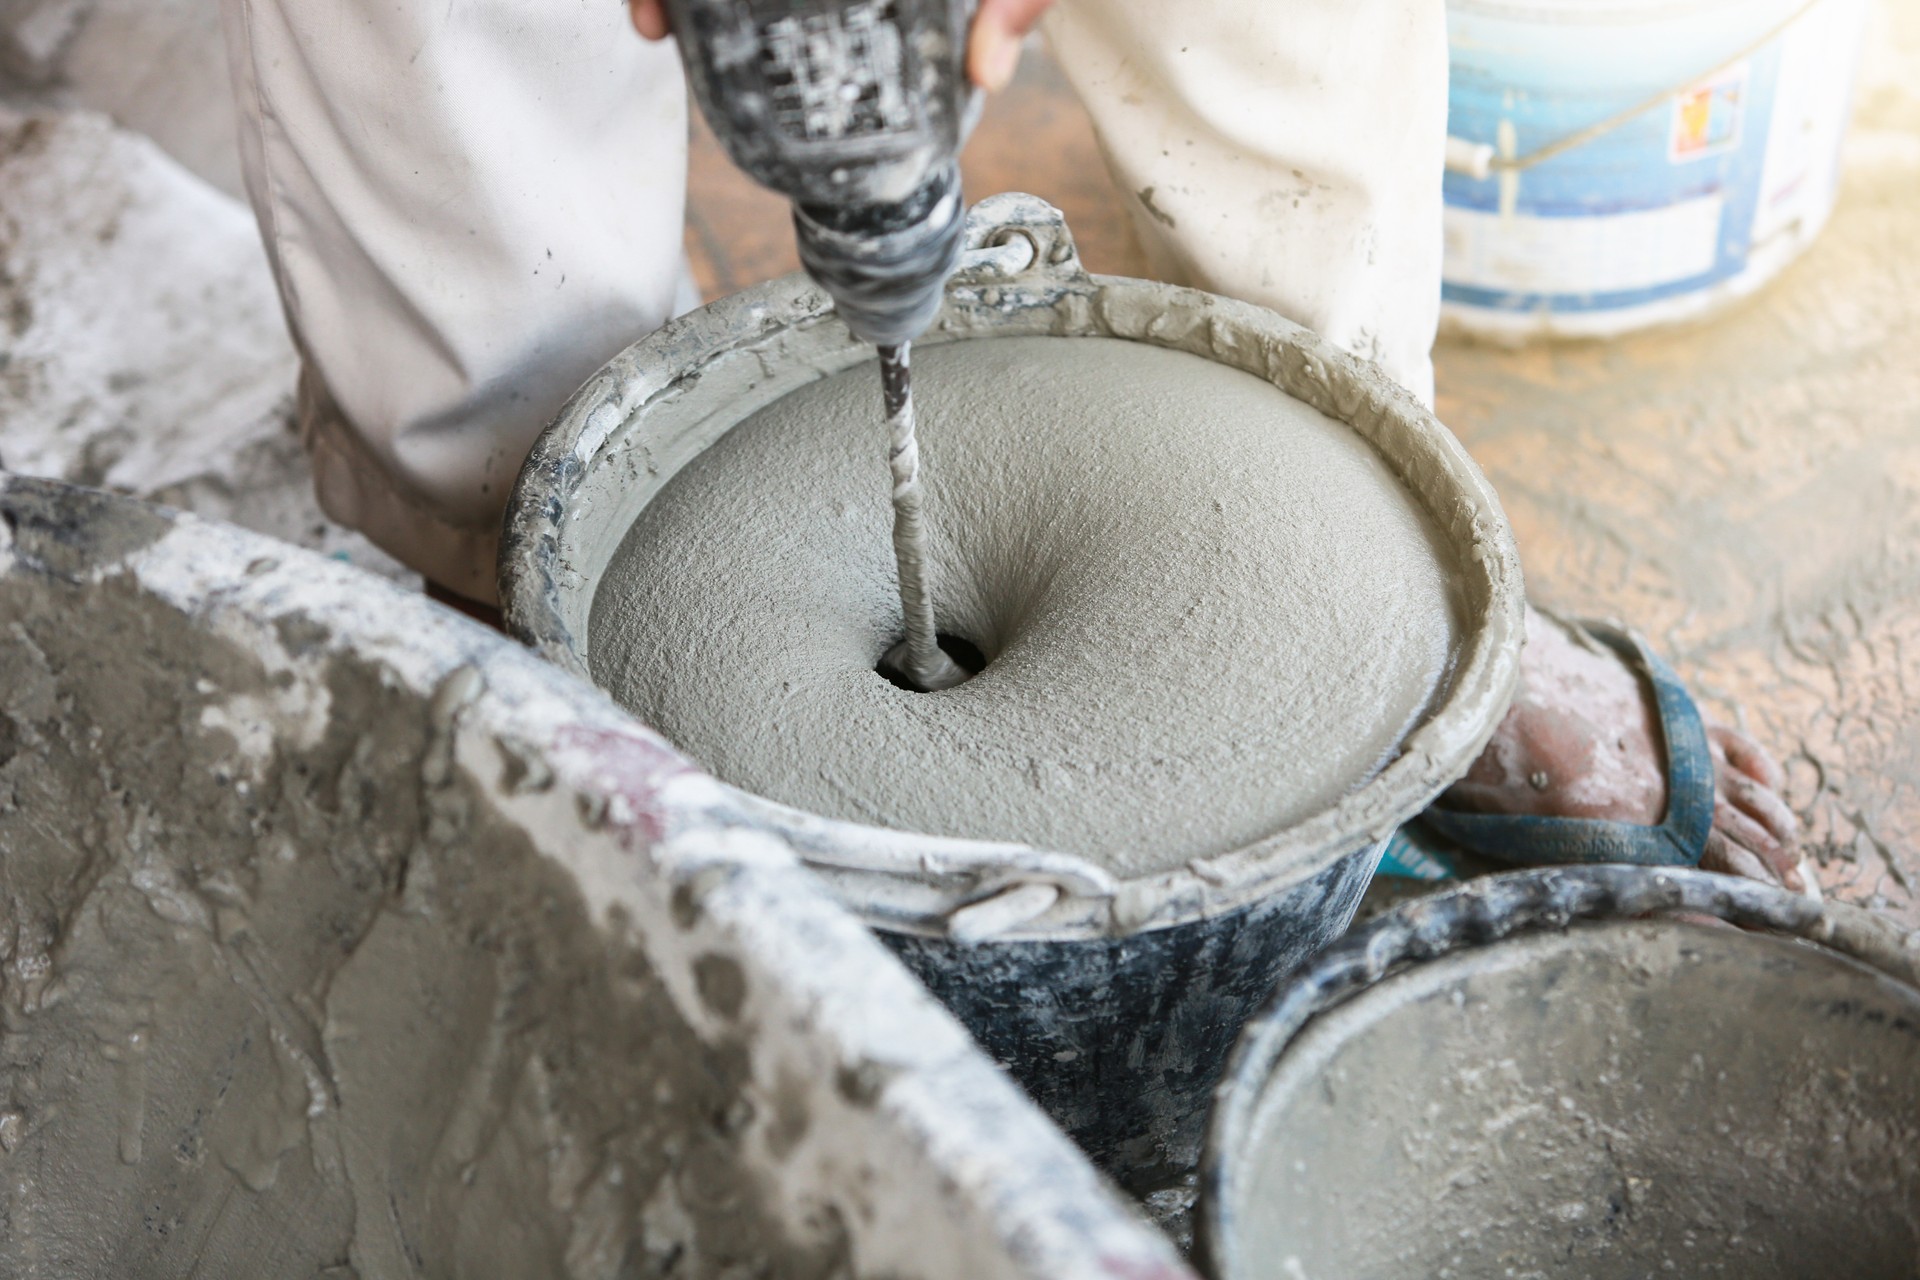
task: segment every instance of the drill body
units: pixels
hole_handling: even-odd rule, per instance
[[[966,39],[976,0],[667,0],[667,7],[698,104],[731,157],[749,176],[791,199],[801,264],[832,298],[853,335],[880,347],[911,341],[932,322],[959,252],[964,213],[956,157],[978,111],[978,96],[964,74]]]

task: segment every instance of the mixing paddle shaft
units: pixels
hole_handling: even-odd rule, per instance
[[[979,107],[979,95],[964,71],[974,0],[665,0],[694,96],[728,154],[754,179],[790,199],[801,265],[830,296],[852,336],[879,349],[889,429],[895,513],[893,534],[907,637],[881,659],[901,680],[924,691],[950,688],[969,677],[938,645],[931,600],[908,364],[909,343],[933,322],[961,249],[964,212],[957,155]]]
[[[969,675],[939,647],[929,581],[930,573],[911,384],[910,343],[878,347],[889,440],[888,459],[892,477],[894,513],[893,538],[906,637],[890,649],[882,661],[922,691],[935,691],[961,684]]]

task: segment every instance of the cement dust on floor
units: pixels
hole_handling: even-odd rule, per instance
[[[235,523],[321,551],[399,581],[418,583],[418,576],[320,512],[292,417],[297,363],[252,215],[242,202],[233,104],[216,4],[199,0],[0,0],[0,462],[13,471],[115,490]]]
[[[1920,925],[1920,212],[1920,5],[1882,3],[1869,42],[1839,208],[1813,251],[1757,296],[1706,324],[1608,343],[1557,344],[1515,351],[1445,339],[1438,350],[1439,412],[1492,478],[1514,523],[1533,597],[1570,613],[1617,617],[1643,630],[1687,679],[1708,713],[1747,727],[1788,766],[1789,795],[1829,890]],[[992,102],[964,158],[969,197],[1026,189],[1063,208],[1091,269],[1123,275],[1145,270],[1125,197],[1111,186],[1090,127],[1056,66],[1034,48],[1011,89]],[[687,247],[709,298],[794,268],[784,205],[735,174],[709,135],[696,125]]]

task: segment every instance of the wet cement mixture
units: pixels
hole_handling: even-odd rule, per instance
[[[839,1279],[1185,1277],[1187,1273],[937,1006],[772,837],[745,829],[726,791],[591,689],[502,638],[404,591],[265,537],[57,483],[0,475],[0,1167],[0,1275],[13,1276],[508,1276]]]
[[[1605,344],[1566,344],[1516,352],[1443,339],[1437,354],[1441,418],[1471,448],[1500,491],[1519,539],[1532,593],[1572,613],[1615,615],[1647,631],[1713,713],[1741,720],[1788,763],[1792,801],[1830,891],[1920,921],[1920,579],[1920,317],[1920,240],[1912,232],[1920,175],[1920,8],[1887,2],[1875,7],[1837,213],[1809,254],[1754,298],[1707,324]],[[293,366],[247,211],[103,119],[66,115],[23,135],[20,118],[0,119],[0,320],[11,362],[0,374],[0,456],[13,468],[148,494],[397,572],[393,563],[319,516],[287,414]],[[1062,208],[1092,269],[1142,274],[1123,195],[1110,187],[1090,128],[1057,70],[1032,50],[1012,88],[995,98],[963,159],[971,191],[1034,190]],[[787,209],[736,173],[697,125],[690,187],[689,250],[709,297],[792,268]],[[86,359],[52,360],[59,334],[91,324]],[[161,330],[133,322],[157,309],[136,301],[149,288],[160,301]],[[210,146],[203,136],[174,153],[191,163]],[[146,413],[157,397],[179,396],[180,411]],[[246,334],[272,336],[276,347],[248,354]]]
[[[1808,256],[1755,298],[1708,324],[1616,342],[1509,351],[1444,340],[1438,353],[1442,419],[1472,448],[1506,500],[1537,596],[1574,613],[1613,613],[1647,629],[1712,711],[1735,715],[1789,762],[1790,791],[1830,890],[1920,924],[1920,387],[1920,236],[1920,6],[1879,4],[1837,215]],[[156,496],[356,558],[370,550],[318,519],[285,410],[293,365],[244,208],[215,201],[150,147],[99,118],[61,116],[50,126],[0,116],[0,454],[10,466]],[[253,1040],[179,1046],[154,1037],[144,1006],[111,1004],[65,1033],[100,1040],[90,1069],[119,1097],[147,1099],[139,1140],[125,1146],[127,1111],[100,1118],[84,1137],[106,1170],[128,1155],[243,1198],[284,1194],[272,1154],[303,1091],[297,1041],[278,1042],[264,1020]],[[995,101],[966,161],[972,190],[1034,189],[1064,208],[1092,267],[1140,275],[1143,262],[1083,118],[1045,59],[1031,55],[1013,89]],[[10,887],[46,921],[67,920],[101,946],[144,955],[163,925],[114,934],[134,901],[198,940],[160,978],[176,994],[244,948],[228,879],[296,875],[267,861],[206,859],[209,875],[181,894],[179,875],[130,846],[127,858],[92,864],[80,883],[36,881],[23,861]],[[109,781],[48,773],[21,744],[52,760],[61,740],[55,713],[87,699],[89,680],[148,705],[130,672],[55,673],[38,666],[5,672],[47,714],[0,721],[0,769],[12,794],[66,787],[109,835],[149,840],[151,817],[118,801]],[[788,268],[787,210],[737,183],[716,150],[696,144],[690,238],[711,297]],[[432,957],[418,922],[381,923],[398,868],[390,852],[349,845],[325,864],[295,860],[340,910],[300,972],[340,978],[343,1002],[354,992],[353,959],[323,956],[340,939]],[[77,958],[69,980],[31,927],[7,941],[4,1016],[75,1018],[55,997],[65,980],[110,1000],[132,995],[117,969]],[[238,1044],[228,1065],[269,1101],[270,1124],[166,1112],[154,1091],[176,1053],[215,1055]],[[312,815],[337,814],[420,763],[417,741],[386,757],[337,742],[309,760],[329,766]],[[277,810],[132,738],[128,765],[242,824]],[[0,1150],[49,1162],[43,1178],[72,1172],[25,1107],[0,1106]],[[141,1243],[72,1217],[51,1225],[99,1256],[138,1262]],[[526,958],[548,944],[571,966],[567,929],[517,944],[498,972],[540,980]],[[577,923],[565,891],[528,876],[510,889]],[[277,1245],[326,1262],[339,1244],[319,1228]],[[61,1067],[55,1036],[16,1059],[26,1073]],[[144,631],[152,619],[102,606],[95,624]],[[184,1240],[190,1215],[161,1213],[140,1226]],[[132,1165],[112,1203],[133,1206],[148,1189]],[[313,1009],[294,1009],[287,1026],[325,1035]],[[336,1227],[350,1182],[333,1184],[326,1227]],[[58,1103],[58,1069],[24,1077]],[[140,288],[161,298],[159,328],[131,322],[156,313]],[[17,839],[49,838],[12,814]],[[395,1225],[382,1248],[421,1238]],[[60,338],[86,324],[84,348]],[[187,706],[184,732],[209,708]],[[195,257],[211,235],[227,249]],[[380,707],[370,675],[359,694]],[[481,912],[462,915],[487,939]]]
[[[1194,355],[1110,339],[1029,337],[950,342],[915,353],[939,630],[977,644],[988,666],[956,689],[921,694],[895,687],[873,670],[902,628],[887,526],[888,481],[873,412],[877,377],[865,366],[804,387],[738,425],[674,478],[640,515],[596,591],[590,648],[597,682],[727,782],[813,812],[928,834],[1020,842],[1088,857],[1125,876],[1144,875],[1245,846],[1329,807],[1384,765],[1425,713],[1455,654],[1454,566],[1416,498],[1361,436],[1256,377]]]

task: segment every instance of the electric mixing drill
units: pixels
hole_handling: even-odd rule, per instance
[[[894,490],[894,542],[907,635],[882,661],[920,689],[947,688],[968,677],[938,646],[932,608],[909,374],[909,343],[931,324],[958,258],[964,215],[956,157],[977,112],[978,97],[965,76],[965,51],[975,0],[666,0],[666,7],[699,106],[732,159],[752,178],[791,199],[800,262],[826,291],[854,336],[879,348]]]

